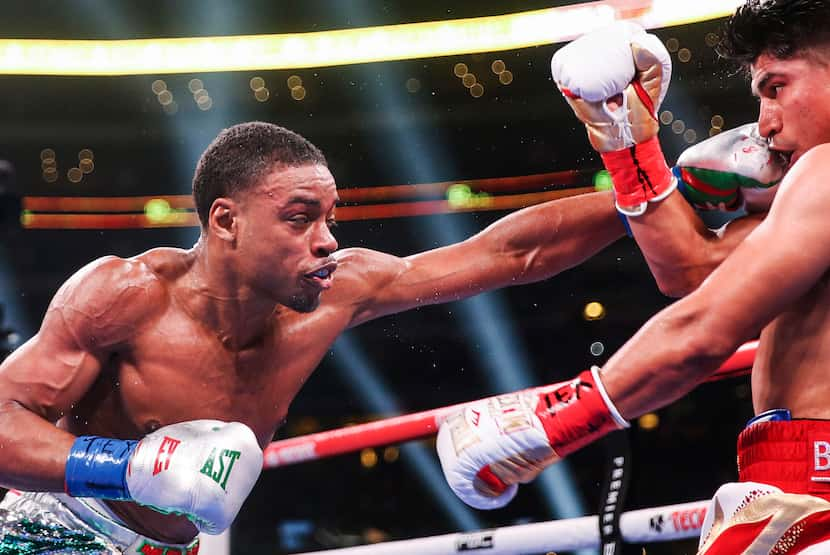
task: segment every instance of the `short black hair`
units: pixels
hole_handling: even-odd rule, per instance
[[[786,59],[811,48],[830,44],[830,0],[748,0],[725,22],[717,50],[720,55],[738,63],[746,69],[764,53],[780,59]]]
[[[225,129],[214,139],[201,156],[195,171],[192,188],[196,209],[203,228],[207,226],[209,210],[216,198],[233,195],[238,192],[254,186],[277,165],[296,167],[312,164],[328,165],[325,156],[317,147],[297,133],[271,123],[255,121],[239,124]]]

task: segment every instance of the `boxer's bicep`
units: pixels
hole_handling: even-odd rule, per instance
[[[61,288],[50,303],[38,333],[8,357],[0,367],[0,400],[15,402],[51,421],[57,420],[81,398],[96,379],[109,356],[130,337],[145,320],[148,312],[158,305],[158,288],[141,264],[114,258],[108,258],[93,263],[72,276]]]
[[[78,344],[70,325],[63,321],[63,316],[56,312],[47,315],[39,332],[11,355],[0,367],[0,388],[2,400],[17,402],[27,409],[51,421],[59,419],[72,404],[81,398],[97,376],[101,368],[99,357]]]

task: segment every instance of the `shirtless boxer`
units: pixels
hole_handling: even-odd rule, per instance
[[[499,287],[542,280],[583,261],[625,233],[606,192],[555,201],[515,212],[462,243],[404,258],[364,249],[338,249],[331,231],[335,219],[336,185],[320,151],[299,135],[267,123],[247,123],[223,131],[202,155],[193,180],[195,203],[203,227],[200,239],[191,250],[159,248],[126,260],[107,256],[83,268],[63,285],[48,308],[39,333],[10,356],[0,368],[0,484],[29,493],[11,493],[3,506],[21,518],[6,527],[0,550],[8,554],[27,541],[49,541],[50,528],[30,537],[33,518],[48,513],[47,524],[59,529],[58,546],[86,541],[101,552],[195,553],[197,530],[217,533],[229,525],[256,479],[262,464],[260,449],[270,442],[295,396],[342,330],[381,316],[420,306],[455,300]]]
[[[830,300],[830,226],[826,217],[830,206],[830,188],[823,185],[830,168],[830,110],[825,98],[830,87],[830,4],[823,0],[750,0],[727,22],[722,52],[750,69],[752,93],[760,99],[759,132],[789,164],[768,216],[723,261],[695,291],[655,316],[601,369],[591,369],[542,398],[514,395],[468,409],[479,413],[474,426],[467,411],[448,420],[439,432],[439,454],[454,491],[473,505],[483,500],[507,502],[516,485],[552,462],[641,415],[674,401],[703,381],[738,345],[762,331],[752,376],[753,400],[756,415],[738,439],[739,483],[725,485],[714,495],[701,538],[700,552],[708,555],[787,553],[817,554],[830,552],[830,381],[826,378],[830,359],[830,324],[826,316]],[[635,59],[645,43],[644,34],[631,34],[627,45]],[[640,207],[652,199],[640,197],[623,208]],[[638,146],[616,155],[640,154]]]

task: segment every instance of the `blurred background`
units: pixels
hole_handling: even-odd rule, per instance
[[[512,194],[606,186],[584,132],[551,81],[548,62],[561,43],[506,51],[301,69],[94,77],[0,75],[4,97],[0,110],[0,206],[0,358],[31,337],[57,287],[81,266],[102,255],[130,256],[159,245],[189,248],[199,236],[196,226],[166,224],[180,212],[175,195],[188,195],[193,168],[200,153],[222,128],[250,119],[277,123],[305,135],[325,152],[341,191],[387,186],[444,183],[431,198],[447,201],[439,214],[412,216],[412,204],[422,197],[371,199],[364,193],[345,205],[390,204],[396,216],[343,221],[335,232],[341,247],[362,246],[402,256],[464,239],[508,212],[493,209],[498,198]],[[297,398],[276,440],[565,379],[592,364],[601,364],[654,313],[671,302],[658,291],[634,242],[625,238],[585,264],[540,284],[507,289],[458,303],[420,309],[368,323],[343,335]],[[447,494],[430,441],[385,447],[265,472],[232,529],[232,552],[279,554],[577,516],[596,513],[606,455],[602,445],[591,446],[549,470],[505,509],[487,513],[470,510]],[[68,0],[4,2],[0,38],[138,39],[310,32],[497,15],[580,3],[548,0],[452,2],[448,1],[315,0],[272,2]],[[635,471],[626,507],[637,508],[709,498],[720,483],[735,479],[735,436],[752,412],[747,378],[705,385],[679,402],[639,420],[630,431]],[[718,59],[713,49],[720,20],[654,29],[673,55],[674,78],[661,112],[661,140],[669,163],[685,148],[721,130],[755,120],[756,107],[744,78]],[[139,197],[134,219],[110,221],[106,229],[83,229],[85,216],[47,218],[63,211],[57,202],[20,214],[30,197]],[[653,554],[694,553],[695,540],[646,547]],[[488,190],[484,179],[554,174]]]

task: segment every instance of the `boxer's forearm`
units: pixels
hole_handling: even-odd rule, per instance
[[[643,216],[629,218],[629,225],[633,235],[661,291],[668,296],[677,297],[684,296],[695,289],[711,272],[720,262],[713,257],[712,243],[718,240],[716,235],[706,227],[689,204],[685,200],[679,192],[675,191],[661,202],[651,203]]]
[[[646,214],[628,220],[633,235],[638,244],[661,291],[668,296],[681,297],[695,290],[711,272],[721,264],[725,259],[763,219],[764,214],[755,214],[740,218],[731,222],[720,237],[706,227],[691,207],[677,191],[661,202],[650,204]]]
[[[494,223],[474,239],[480,244],[482,251],[490,253],[494,256],[507,254],[500,286],[535,282],[548,278],[583,262],[625,234],[625,230],[613,204],[613,196],[609,191],[582,195],[548,202],[518,211]]]
[[[698,385],[732,354],[739,344],[724,335],[712,334],[718,327],[708,316],[707,303],[690,297],[676,303],[660,312],[640,329],[602,368],[601,377],[609,396],[624,418],[632,419],[662,407],[680,398]]]
[[[63,491],[66,459],[76,437],[27,409],[14,400],[2,400],[0,404],[0,486],[30,491]]]

